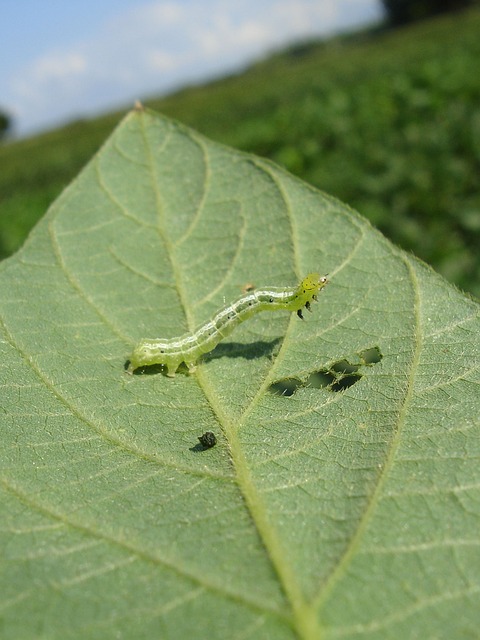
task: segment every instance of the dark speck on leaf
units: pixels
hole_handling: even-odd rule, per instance
[[[209,448],[213,447],[216,443],[217,442],[216,437],[213,432],[208,431],[203,434],[203,435],[198,437],[199,440],[201,444],[204,448]]]

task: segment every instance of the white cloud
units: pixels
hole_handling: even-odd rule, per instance
[[[229,56],[233,51],[248,52],[263,47],[271,38],[270,28],[261,23],[248,20],[234,24],[227,15],[223,15],[218,13],[211,25],[205,25],[192,35],[192,41],[198,44],[200,51],[204,53],[207,57],[211,57],[223,54]]]
[[[31,62],[13,82],[11,88],[13,109],[30,127],[53,124],[57,118],[74,116],[132,101],[136,98],[168,90],[182,83],[228,70],[288,41],[315,34],[322,34],[340,28],[350,15],[376,4],[374,0],[244,0],[226,2],[219,0],[159,0],[139,5],[114,17],[86,39],[73,44],[68,50],[54,51]]]
[[[54,78],[62,80],[72,75],[80,75],[85,72],[87,64],[85,56],[73,52],[63,56],[48,55],[38,59],[34,65],[35,72],[39,79],[48,80]]]
[[[291,2],[285,1],[277,3],[276,10],[276,18],[277,24],[283,25],[288,24],[291,31],[298,34],[307,33],[314,24],[318,30],[318,27],[323,24],[326,29],[334,25],[339,9],[346,3],[338,2],[317,2],[313,3],[305,0],[301,1],[297,0],[296,2]]]
[[[41,57],[34,61],[31,66],[28,73],[24,76],[17,77],[14,82],[14,86],[17,92],[27,98],[32,97],[37,86],[49,85],[57,82],[61,83],[70,81],[73,77],[77,78],[85,73],[87,68],[87,61],[84,56],[74,52],[66,54],[50,54]]]
[[[156,70],[165,72],[175,70],[179,64],[179,59],[166,51],[158,50],[153,49],[149,55],[150,67]]]
[[[60,103],[64,100],[69,101],[70,96],[74,93],[77,87],[82,86],[87,77],[88,61],[84,55],[74,51],[66,53],[51,53],[35,60],[25,74],[16,77],[13,82],[13,92],[17,99],[17,104],[14,110],[16,117],[28,119],[32,113],[47,114],[51,108],[54,112],[53,102]]]

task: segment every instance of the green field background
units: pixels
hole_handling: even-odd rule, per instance
[[[461,288],[480,297],[480,72],[480,9],[434,19],[393,31],[372,29],[320,42],[303,43],[265,59],[238,74],[199,86],[191,87],[162,99],[146,99],[145,104],[189,125],[213,139],[274,160],[294,174],[338,198],[360,212],[398,245],[416,254]],[[0,259],[9,256],[21,245],[32,226],[100,146],[124,113],[117,112],[91,120],[80,120],[62,128],[29,139],[3,144],[0,148]]]

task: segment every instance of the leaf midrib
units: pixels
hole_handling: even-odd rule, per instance
[[[266,511],[255,488],[237,433],[235,425],[216,400],[217,394],[204,373],[197,371],[196,379],[212,409],[213,413],[222,429],[230,446],[232,462],[235,469],[237,483],[258,534],[263,544],[284,592],[292,607],[297,633],[306,640],[318,640],[319,632],[316,621],[312,619],[302,597],[300,588],[291,567],[285,564],[282,548],[274,530],[268,522]],[[141,124],[148,164],[150,168],[151,182],[158,208],[159,233],[166,246],[182,307],[189,327],[193,330],[193,324],[182,282],[180,265],[176,264],[173,244],[162,229],[161,213],[163,208],[155,172],[155,162],[145,129],[145,118],[141,117]],[[294,255],[298,257],[298,245],[294,243]],[[208,157],[204,154],[206,163]]]

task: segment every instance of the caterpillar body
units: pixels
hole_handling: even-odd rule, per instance
[[[285,310],[296,313],[303,320],[302,309],[304,307],[311,312],[311,302],[317,300],[317,294],[324,288],[328,281],[325,276],[321,277],[318,273],[310,273],[296,287],[286,288],[273,287],[253,290],[217,312],[212,319],[199,326],[194,333],[187,333],[177,338],[165,339],[144,339],[135,348],[129,360],[128,372],[131,373],[140,367],[157,364],[166,365],[167,375],[173,377],[180,364],[184,362],[192,373],[195,369],[195,365],[200,356],[213,350],[217,344],[232,332],[237,325],[261,311]]]

